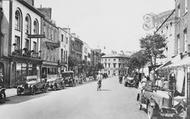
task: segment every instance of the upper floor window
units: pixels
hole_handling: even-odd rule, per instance
[[[37,51],[37,44],[34,40],[33,45],[33,49],[36,53]]]
[[[180,53],[180,35],[178,33],[177,38],[177,53]]]
[[[188,12],[188,0],[185,0],[185,13]]]
[[[39,34],[39,24],[37,20],[38,19],[36,19],[33,24],[34,26],[34,30],[33,28],[34,34]]]
[[[21,48],[20,45],[20,37],[16,36],[15,37],[15,50],[19,50]]]
[[[62,43],[64,39],[64,35],[62,34],[61,34],[61,39]]]
[[[25,18],[25,31],[26,29],[25,33],[30,34],[31,32],[31,19],[29,15],[28,14]]]
[[[178,16],[179,18],[181,13],[180,8],[180,4],[177,6],[178,10]]]
[[[184,51],[186,52],[188,50],[188,46],[187,35],[187,28],[185,28],[183,32],[184,32]]]
[[[15,29],[20,31],[21,29],[21,22],[22,20],[21,13],[18,9],[15,13]]]

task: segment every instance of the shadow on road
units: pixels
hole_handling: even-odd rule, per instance
[[[15,96],[7,98],[6,104],[5,102],[3,105],[10,104],[16,104],[21,103],[34,99],[46,96],[49,95],[47,94],[52,92],[47,92],[49,93],[45,93],[33,95],[29,95]]]
[[[102,89],[99,91],[110,91],[112,90],[106,89]]]

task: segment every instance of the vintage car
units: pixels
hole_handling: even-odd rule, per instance
[[[0,86],[0,103],[5,103],[6,99],[5,89],[6,91],[6,89]]]
[[[64,81],[65,86],[73,86],[71,87],[76,86],[77,81],[74,77],[74,72],[72,71],[64,71],[66,72],[62,72],[62,77]]]
[[[17,95],[28,94],[34,94],[43,92],[46,93],[48,88],[47,81],[45,80],[40,81],[40,79],[37,79],[37,76],[27,76],[23,78],[23,79],[17,87]]]
[[[132,77],[125,77],[124,80],[124,86],[129,87],[137,87],[137,81]]]
[[[170,119],[177,119],[177,112],[175,108],[173,106],[172,108],[172,103],[171,92],[166,90],[160,90],[160,88],[154,85],[153,85],[152,81],[147,81],[145,85],[139,89],[139,93],[137,95],[137,99],[139,102],[139,108],[140,110],[145,109],[145,110],[147,113],[149,119],[161,119],[165,118]]]
[[[50,90],[60,90],[65,88],[65,86],[64,81],[62,77],[55,77],[57,78],[52,78],[47,80],[48,84]]]

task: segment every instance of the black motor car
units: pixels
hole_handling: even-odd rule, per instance
[[[41,80],[37,79],[37,76],[28,76],[24,78],[23,78],[22,82],[21,80],[18,86],[17,87],[17,95],[28,94],[34,94],[43,92],[47,92],[48,87],[47,82],[46,80],[40,81]]]
[[[124,80],[124,85],[127,87],[137,87],[138,86],[137,82],[134,77],[125,77]]]
[[[72,71],[64,71],[66,72],[62,72],[62,77],[64,81],[65,86],[73,86],[71,87],[76,86],[76,82],[77,82],[75,78],[74,77],[74,72]]]

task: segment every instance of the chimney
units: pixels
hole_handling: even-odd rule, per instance
[[[51,19],[52,15],[52,8],[38,8],[39,11],[44,15],[46,15],[44,16],[50,19]]]
[[[34,0],[23,0],[32,6],[34,6]]]

